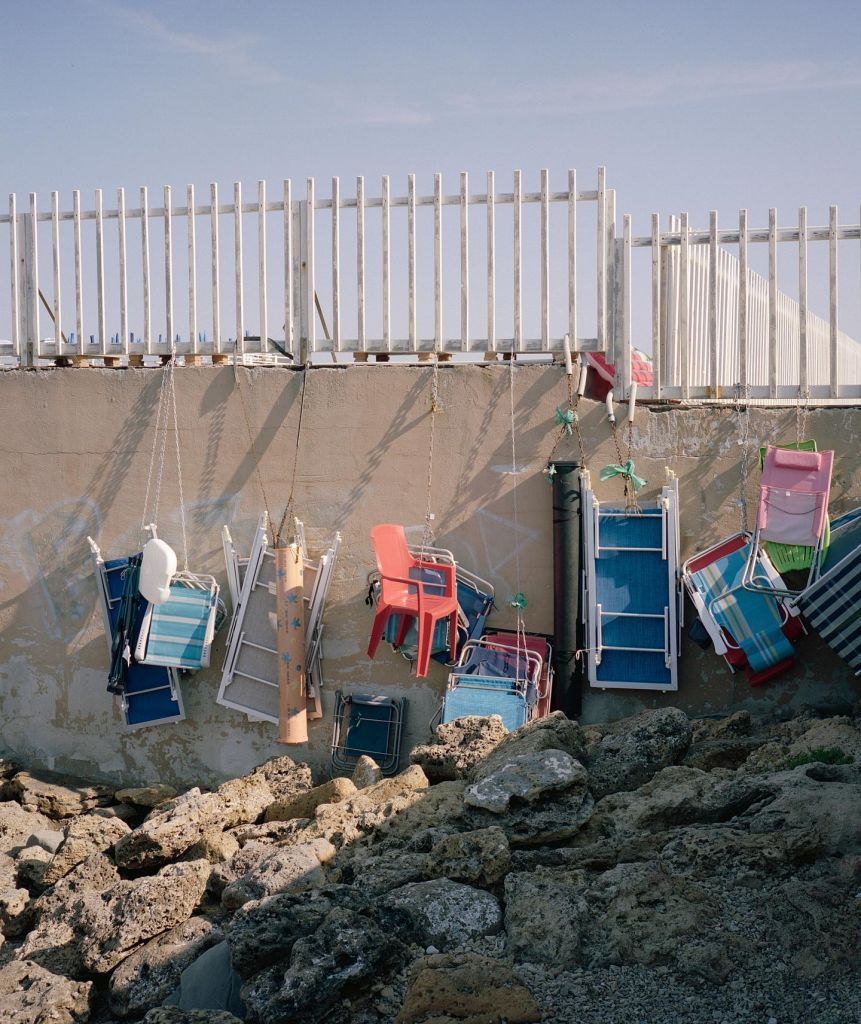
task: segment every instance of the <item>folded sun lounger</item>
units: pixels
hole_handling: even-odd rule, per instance
[[[751,536],[747,533],[739,533],[690,558],[684,565],[682,579],[702,622],[713,642],[716,652],[724,657],[731,669],[747,668],[752,686],[761,685],[792,665],[794,654],[792,643],[801,635],[802,627],[798,614],[776,593],[783,584],[764,550],[757,557],[757,581],[762,585],[755,591],[744,588],[742,582],[750,554]]]
[[[383,775],[394,775],[398,770],[406,705],[406,699],[362,694],[347,694],[337,691],[335,708],[332,747],[332,767],[337,771],[352,771],[361,755],[371,757],[378,765]]]

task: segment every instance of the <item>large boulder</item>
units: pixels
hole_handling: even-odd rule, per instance
[[[583,894],[584,873],[541,869],[535,871],[510,873],[505,880],[505,926],[508,952],[515,961],[561,965],[576,962],[580,954],[581,922],[586,916],[587,908]]]
[[[241,1018],[245,1018],[245,1008],[241,998],[242,979],[233,967],[230,960],[230,951],[225,940],[208,948],[182,970],[178,987],[166,1001],[165,1005],[177,1006],[182,1009],[205,1009],[215,1014],[220,1011],[233,1013]]]
[[[226,886],[222,894],[222,904],[229,910],[234,910],[251,900],[256,900],[279,892],[298,891],[321,887],[325,880],[321,865],[334,856],[336,850],[326,839],[315,839],[308,843],[292,846],[271,848],[266,846],[260,848],[263,852],[262,858],[253,863],[245,873]],[[233,858],[232,865],[241,860],[247,864],[249,855],[257,852],[249,844]]]
[[[115,798],[118,802],[141,808],[152,809],[177,796],[177,791],[171,786],[159,783],[155,783],[147,786],[126,788],[115,792]]]
[[[314,934],[298,939],[293,945],[288,963],[278,963],[254,975],[241,991],[251,1024],[267,1024],[282,1020],[318,1021],[324,1019],[346,990],[355,990],[397,969],[405,956],[405,949],[397,937],[395,928],[378,923],[371,912],[360,913],[344,908],[334,908]]]
[[[0,968],[0,1021],[7,1024],[82,1024],[90,1019],[90,993],[93,983],[73,981],[53,973],[38,964],[25,960],[18,960]]]
[[[172,1006],[167,1006],[150,1010],[144,1018],[143,1024],[242,1024],[241,1020],[231,1013],[226,1011],[215,1011],[207,1009],[184,1009]]]
[[[161,1005],[179,984],[182,972],[206,950],[223,940],[223,932],[211,921],[202,917],[192,917],[186,921],[151,939],[124,960],[112,973],[109,986],[111,1010],[122,1018],[139,1017],[150,1009]]]
[[[691,724],[685,713],[675,707],[645,711],[630,718],[623,719],[605,727],[600,741],[588,752],[588,764],[590,787],[596,799],[616,792],[635,789],[644,784],[663,768],[680,762],[690,745],[692,733]]]
[[[472,953],[440,954],[419,958],[411,967],[409,985],[401,1010],[396,1019],[396,1024],[419,1024],[430,1021],[449,1024],[462,1021],[472,1024],[494,1024],[503,1020],[511,1024],[531,1024],[542,1020],[541,1012],[528,988],[516,977],[508,964]]]
[[[470,773],[471,781],[476,782],[497,771],[500,766],[516,756],[531,754],[537,755],[545,751],[561,751],[580,761],[584,758],[586,746],[583,731],[577,723],[569,719],[559,710],[545,717],[529,722],[508,734],[480,761],[476,763]]]
[[[436,726],[431,743],[417,746],[409,753],[412,764],[420,765],[431,782],[450,781],[467,778],[477,764],[484,760],[507,735],[507,731],[498,715],[485,717],[467,716]]]
[[[85,814],[71,820],[66,827],[64,839],[46,869],[41,882],[46,886],[53,884],[92,854],[110,850],[120,839],[129,834],[131,830],[125,822],[116,817],[104,817],[92,814]]]
[[[516,753],[504,758],[496,758],[493,770],[482,774],[478,781],[467,787],[464,796],[464,804],[498,814],[502,814],[507,811],[512,801],[532,803],[544,795],[577,787],[584,793],[588,774],[582,765],[569,754],[559,750],[553,749],[538,752]]]
[[[356,789],[363,789],[380,781],[383,777],[382,772],[377,762],[367,755],[362,754],[357,758],[351,779]]]
[[[41,812],[51,818],[60,819],[80,814],[97,807],[105,806],[113,802],[113,791],[111,787],[97,784],[51,772],[33,772],[21,771],[14,775],[6,790],[25,810]]]
[[[338,803],[356,794],[357,788],[349,778],[337,777],[319,786],[288,798],[275,801],[266,809],[265,822],[313,817],[318,805]]]
[[[121,881],[103,892],[83,891],[70,898],[53,903],[41,915],[37,926],[27,937],[18,955],[59,970],[71,977],[108,974],[131,953],[149,939],[188,919],[200,901],[206,887],[211,866],[205,860],[165,866],[155,875],[131,881]]]
[[[51,819],[36,811],[24,810],[16,800],[0,802],[0,852],[10,854],[25,846],[31,836],[38,833],[56,830],[56,825]]]
[[[403,912],[410,921],[415,941],[424,946],[432,945],[443,951],[456,949],[472,939],[498,933],[502,926],[502,915],[498,900],[488,892],[446,879],[428,881],[408,884],[391,892],[382,899],[383,906]]]

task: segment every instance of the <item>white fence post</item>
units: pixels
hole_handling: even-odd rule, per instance
[[[18,234],[20,253],[20,282],[19,287],[21,324],[20,329],[20,343],[27,365],[37,365],[39,356],[38,318],[38,283],[36,225],[36,193],[30,193],[30,213],[19,213]]]

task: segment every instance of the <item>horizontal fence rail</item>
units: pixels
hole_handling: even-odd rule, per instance
[[[373,189],[361,176],[352,182],[259,183],[250,195],[238,181],[225,196],[213,182],[206,190],[96,190],[90,204],[75,190],[67,207],[58,194],[13,196],[0,216],[0,246],[7,245],[8,260],[0,256],[0,355],[5,365],[36,365],[53,360],[142,365],[177,352],[186,363],[240,357],[297,362],[426,354],[457,359],[502,353],[560,353],[566,336],[573,352],[603,351],[618,368],[617,397],[630,394],[633,346],[652,358],[653,385],[638,387],[642,400],[858,402],[861,398],[861,346],[840,318],[839,255],[849,249],[861,267],[861,225],[841,223],[833,205],[826,225],[809,227],[806,207],[791,226],[780,226],[772,208],[765,226],[750,227],[745,209],[726,226],[713,211],[707,228],[692,228],[687,214],[670,218],[666,230],[654,213],[648,234],[636,235],[628,214],[617,225],[615,196],[601,167],[585,189],[575,169],[568,172],[561,191],[545,169],[529,182],[516,170],[504,182],[491,171],[476,179],[463,171],[454,182],[433,174],[432,189],[420,193],[414,174],[397,186],[385,175]],[[843,301],[861,310],[857,275],[853,275]]]

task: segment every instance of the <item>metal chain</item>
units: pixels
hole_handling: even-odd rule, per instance
[[[796,441],[798,446],[806,439],[807,427],[807,419],[809,411],[809,387],[803,388],[799,385],[796,403]]]
[[[748,532],[748,518],[747,499],[748,479],[750,455],[750,414],[749,391],[748,386],[739,384],[736,388],[736,400],[735,404],[738,418],[738,444],[742,448],[740,468],[740,493],[738,504],[740,515],[740,528],[742,532]],[[742,412],[742,402],[744,402],[744,409]]]
[[[175,354],[171,360],[171,371],[169,381],[169,392],[172,408],[177,469],[178,492],[179,500],[184,563],[184,570],[188,572],[188,550],[186,520],[183,489],[179,432],[176,399],[175,376],[173,365],[175,361]]]
[[[241,378],[238,372],[238,364],[234,355],[234,382],[240,398],[240,402],[252,457],[255,474],[262,498],[273,547],[275,546],[276,536],[273,529],[273,517],[260,470],[259,461],[255,447],[255,442],[251,429],[249,417],[241,383]]]
[[[306,387],[309,371],[307,363],[303,371],[303,379],[300,398],[299,420],[297,428],[296,440],[289,495],[275,535],[276,544],[280,544],[283,530],[288,517],[293,512],[294,504],[294,494],[300,450],[301,433],[304,410]]]
[[[521,587],[521,570],[519,544],[519,521],[517,492],[518,488],[517,473],[516,450],[515,397],[514,378],[516,358],[513,344],[509,361],[509,394],[511,450],[513,483],[512,487],[513,521],[515,534],[514,543],[516,586],[516,595],[513,603],[516,613],[516,657],[515,681],[519,682],[519,674],[522,651],[526,677],[525,682],[528,682],[528,652],[526,644],[526,631],[523,613],[523,604],[525,604]]]
[[[439,359],[434,353],[431,381],[430,430],[427,473],[425,514],[421,548],[420,561],[424,561],[425,548],[430,546],[433,536],[431,526],[433,516],[431,504],[432,500],[433,464],[435,445],[435,426],[436,416],[439,406]]]
[[[165,400],[165,407],[162,422],[162,432],[159,461],[159,466],[156,481],[156,488],[154,502],[153,522],[157,524],[159,511],[161,487],[162,483],[166,450],[168,420],[167,397],[169,390],[169,375],[171,371],[171,365],[169,361],[165,366],[164,371],[165,375],[163,379],[166,383],[164,396]]]
[[[147,525],[147,517],[151,485],[158,447],[160,432],[163,428],[162,418],[166,413],[166,405],[164,398],[166,391],[167,367],[165,365],[159,387],[159,395],[157,407],[157,413],[153,436],[153,444],[149,463],[141,525],[141,533],[143,534]]]

